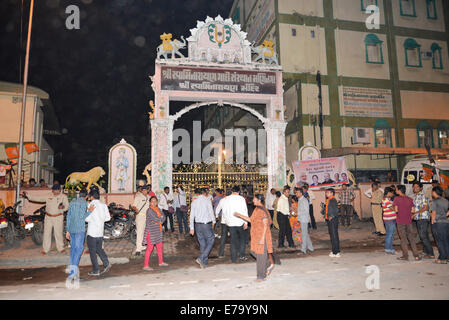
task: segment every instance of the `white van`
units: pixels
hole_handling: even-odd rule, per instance
[[[432,187],[432,180],[424,180],[423,178],[425,174],[423,168],[422,164],[426,164],[430,165],[429,157],[422,155],[424,156],[418,156],[408,162],[404,168],[401,181],[406,186],[407,190],[407,195],[410,196],[413,194],[412,188],[415,181],[419,181],[424,184],[423,191],[426,193],[427,189]],[[449,171],[449,156],[436,156],[434,158],[436,163],[436,167],[445,171]],[[438,180],[437,176],[435,175],[433,180]]]

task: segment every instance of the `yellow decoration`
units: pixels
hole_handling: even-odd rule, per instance
[[[173,50],[173,46],[171,44],[172,35],[171,33],[167,34],[165,33],[161,35],[160,38],[162,41],[162,46],[165,51],[171,51]]]
[[[148,112],[150,120],[153,120],[154,118],[155,110],[154,101],[152,100],[150,100],[149,103],[151,110],[151,112]]]
[[[411,182],[415,181],[415,176],[411,174],[407,176],[407,181]]]
[[[149,174],[149,170],[151,173],[152,167],[152,163],[150,162],[145,168],[142,174],[145,176],[146,176],[148,186],[149,185],[151,185],[151,175]]]
[[[100,180],[99,179],[105,175],[105,172],[102,167],[96,167],[86,172],[75,172],[69,175],[66,180],[66,185],[68,181],[71,184],[75,184],[79,182],[81,182],[88,183],[87,188],[89,190],[92,184],[100,188],[100,186],[96,183]]]
[[[264,56],[267,57],[273,57],[274,53],[274,42],[272,41],[265,40],[263,43],[263,47],[268,49],[268,51],[265,51]]]

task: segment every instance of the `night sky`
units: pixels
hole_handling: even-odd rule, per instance
[[[150,133],[148,115],[148,101],[154,98],[148,76],[154,74],[154,64],[160,33],[169,32],[176,38],[190,36],[190,29],[196,27],[196,20],[205,20],[206,16],[228,15],[234,0],[42,0],[36,0],[34,13],[29,76],[29,85],[38,87],[49,93],[61,127],[67,129],[66,135],[51,137],[55,150],[55,165],[61,172],[54,177],[62,181],[72,171],[86,171],[100,164],[107,172],[107,160],[109,148],[124,138],[135,147],[138,153],[138,178],[150,158]],[[30,0],[24,0],[22,46],[21,50],[21,0],[0,0],[0,81],[22,82],[23,64],[25,53],[29,6]],[[66,8],[70,5],[78,5],[81,11],[80,30],[69,30],[65,28]],[[177,122],[177,126],[190,126],[193,120],[200,120],[201,115],[198,111],[190,113]],[[185,106],[177,102],[172,109],[178,109]],[[187,49],[182,52],[187,56]]]

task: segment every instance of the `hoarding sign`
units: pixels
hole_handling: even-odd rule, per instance
[[[342,115],[346,116],[359,117],[391,118],[393,117],[392,91],[387,89],[367,88],[343,87],[342,98]]]
[[[349,183],[347,167],[344,157],[338,157],[336,158],[325,158],[316,160],[300,161],[293,161],[293,169],[295,176],[295,184],[299,184],[308,183],[311,189],[335,186]]]

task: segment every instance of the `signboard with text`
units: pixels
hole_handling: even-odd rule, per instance
[[[387,89],[367,88],[343,87],[342,92],[342,115],[346,116],[357,117],[393,118],[392,91]]]
[[[308,183],[311,189],[335,186],[349,183],[347,167],[344,157],[340,157],[336,158],[328,158],[304,161],[293,161],[293,169],[295,176],[295,184],[301,184]]]
[[[266,1],[261,1],[261,5],[258,10],[260,11],[256,15],[251,23],[251,27],[248,33],[248,39],[249,41],[257,44],[262,40],[265,34],[273,23],[276,17],[275,12],[275,7],[274,0],[264,0]]]
[[[161,69],[161,90],[188,91],[209,92],[232,93],[267,94],[276,94],[277,89],[276,82],[276,73],[263,71],[248,71],[224,69],[201,68],[183,67],[177,67],[163,66]]]

